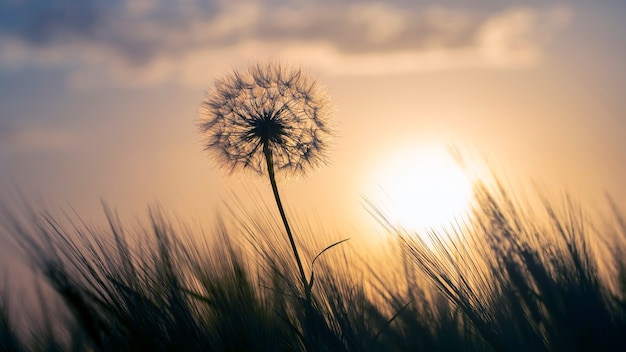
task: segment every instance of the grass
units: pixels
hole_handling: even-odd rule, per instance
[[[278,223],[271,215],[253,216],[248,213],[217,220],[211,233],[191,230],[161,209],[153,209],[144,224],[133,228],[123,225],[108,207],[103,207],[109,223],[108,229],[96,228],[72,216],[39,214],[27,208],[6,210],[1,218],[5,229],[17,242],[55,295],[39,294],[45,312],[38,326],[22,331],[9,312],[19,310],[6,292],[0,296],[0,351],[170,351],[174,350],[353,351],[425,350],[430,351],[626,351],[626,223],[617,207],[609,200],[612,222],[592,222],[586,213],[568,197],[542,197],[540,208],[516,200],[498,183],[495,187],[476,186],[476,203],[469,226],[429,233],[430,241],[390,225],[382,211],[374,211],[392,236],[390,252],[374,260],[355,249],[352,241],[333,247],[320,256],[312,269],[315,277],[310,298],[302,296],[301,271],[292,264],[291,252]],[[300,222],[293,228],[308,259],[332,242]]]

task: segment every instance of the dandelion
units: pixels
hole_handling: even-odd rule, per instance
[[[296,260],[308,303],[312,283],[308,282],[281,202],[276,182],[276,172],[288,175],[303,175],[317,166],[326,162],[326,154],[328,150],[328,141],[334,132],[330,123],[331,111],[328,97],[316,81],[300,69],[286,68],[277,64],[261,65],[257,64],[242,72],[235,71],[216,81],[214,87],[203,102],[200,117],[200,129],[205,138],[205,149],[213,153],[227,171],[250,170],[262,175],[268,174],[276,202]]]
[[[203,103],[200,118],[200,128],[205,136],[205,147],[215,155],[225,169],[231,173],[241,169],[248,169],[262,175],[272,172],[267,165],[269,160],[276,172],[288,175],[302,176],[319,165],[325,163],[329,140],[333,132],[329,120],[331,113],[329,101],[326,94],[313,79],[300,69],[285,68],[276,64],[251,66],[246,72],[235,71],[216,81],[215,86]]]

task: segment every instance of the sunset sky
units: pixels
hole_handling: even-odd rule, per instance
[[[537,179],[556,190],[566,189],[589,205],[600,203],[605,189],[626,207],[626,70],[626,1],[605,1],[363,1],[202,1],[186,0],[54,1],[4,0],[0,4],[0,194],[12,193],[14,189],[43,197],[52,206],[70,204],[86,219],[102,219],[100,199],[104,199],[126,219],[144,215],[147,206],[158,202],[169,211],[196,219],[211,216],[222,201],[258,190],[264,198],[270,191],[267,180],[225,174],[203,150],[196,123],[200,104],[215,79],[234,68],[245,68],[248,63],[271,60],[302,67],[313,74],[329,93],[333,101],[338,132],[328,164],[305,179],[291,181],[281,189],[288,208],[330,221],[364,223],[363,200],[395,182],[408,182],[400,163],[388,164],[400,156],[453,146],[482,162],[487,159],[512,180]]]

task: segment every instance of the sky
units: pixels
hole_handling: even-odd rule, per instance
[[[482,162],[484,157],[511,179],[543,181],[550,190],[566,190],[592,208],[601,203],[605,190],[626,208],[626,100],[624,94],[626,51],[626,3],[622,1],[385,1],[290,1],[98,0],[70,1],[2,0],[0,4],[0,194],[24,193],[38,197],[53,207],[71,205],[85,220],[102,221],[101,200],[105,201],[127,221],[146,214],[147,206],[157,203],[182,217],[203,222],[232,197],[245,198],[258,191],[263,202],[272,202],[267,180],[223,173],[204,150],[196,123],[201,103],[216,78],[254,62],[276,61],[303,68],[315,76],[332,98],[337,130],[328,164],[305,178],[280,185],[287,208],[330,223],[369,224],[362,200],[373,196],[385,182],[408,182],[400,166],[387,164],[399,155],[452,146]]]

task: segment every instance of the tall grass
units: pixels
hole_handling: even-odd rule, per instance
[[[594,235],[580,208],[568,199],[559,208],[544,197],[542,207],[545,217],[538,213],[522,215],[521,210],[501,188],[495,192],[483,186],[477,189],[479,208],[469,229],[462,232],[464,242],[458,246],[451,246],[439,241],[440,237],[433,233],[437,246],[437,251],[430,251],[423,244],[411,238],[403,238],[403,246],[417,267],[456,305],[487,344],[495,350],[519,351],[566,350],[622,350],[626,345],[625,332],[626,323],[623,306],[619,306],[620,298],[612,294],[599,273],[594,253],[590,248],[590,235]]]
[[[74,350],[119,351],[223,350],[382,351],[396,350],[461,351],[533,351],[590,350],[617,351],[626,349],[626,227],[617,206],[612,205],[612,224],[595,224],[572,199],[543,196],[539,207],[519,202],[497,183],[495,187],[476,186],[476,203],[468,225],[429,234],[429,240],[389,225],[391,251],[375,260],[344,245],[329,250],[311,268],[315,282],[310,304],[302,303],[300,273],[290,260],[290,247],[281,234],[279,220],[265,213],[259,217],[243,214],[216,221],[210,233],[189,229],[161,210],[153,209],[142,226],[130,227],[121,223],[110,209],[103,207],[110,227],[104,229],[91,226],[72,216],[39,214],[27,209],[14,209],[3,214],[3,227],[18,243],[57,297],[41,298],[50,302],[60,299],[63,305],[47,304],[49,314],[40,327],[24,334],[12,320],[8,295],[0,295],[0,351]],[[307,238],[302,249],[311,253],[319,252],[321,235],[300,222],[298,232]],[[599,243],[611,250],[604,252],[595,249]],[[611,253],[611,257],[599,260],[598,253]]]

